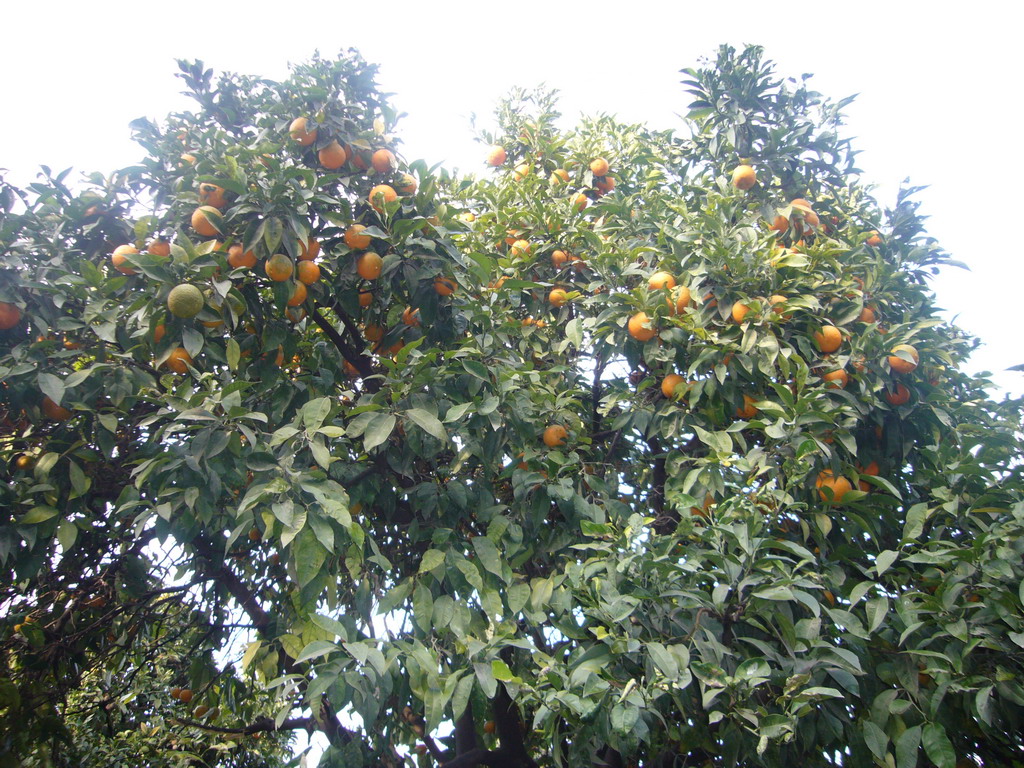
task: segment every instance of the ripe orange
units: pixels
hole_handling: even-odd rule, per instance
[[[842,335],[837,327],[830,325],[824,325],[820,331],[814,333],[813,338],[820,351],[825,354],[830,354],[838,350],[842,343]]]
[[[433,283],[434,289],[437,294],[441,296],[449,296],[455,292],[457,285],[453,279],[446,277],[436,277]]]
[[[134,255],[139,253],[138,249],[129,244],[123,244],[114,249],[111,255],[111,262],[115,270],[127,275],[136,275],[137,271],[124,263],[127,256]]]
[[[202,204],[212,206],[219,209],[224,208],[228,202],[225,196],[225,189],[219,186],[211,183],[200,183],[198,191],[199,200]]]
[[[901,406],[907,404],[911,398],[911,394],[908,388],[901,383],[896,383],[895,389],[891,390],[887,387],[883,390],[883,397],[889,404],[895,407]]]
[[[804,224],[815,229],[820,226],[820,220],[818,216],[815,212],[809,210],[804,212],[803,219]]]
[[[581,212],[587,207],[589,200],[585,194],[579,193],[572,198],[572,206],[576,211]]]
[[[318,158],[321,165],[328,170],[336,170],[342,167],[346,162],[348,158],[345,150],[336,139],[318,151]]]
[[[306,310],[302,307],[286,307],[285,316],[291,323],[296,324],[302,321],[306,315]]]
[[[548,301],[552,306],[557,308],[561,307],[568,302],[568,294],[563,288],[554,288],[549,292]]]
[[[804,213],[812,211],[812,207],[811,203],[804,199],[797,198],[792,200],[789,205]]]
[[[56,403],[48,396],[44,396],[41,405],[41,409],[45,417],[52,420],[61,422],[66,421],[72,417],[72,411]]]
[[[757,399],[749,395],[743,394],[743,406],[736,409],[736,417],[746,420],[754,419],[758,414],[758,410],[754,405],[757,401]]]
[[[283,282],[292,278],[294,271],[293,264],[290,258],[283,254],[277,253],[268,258],[264,267],[267,277],[276,282]]]
[[[401,185],[398,190],[401,194],[406,196],[413,195],[417,192],[418,186],[417,178],[409,174],[402,174],[401,179]]]
[[[154,328],[153,333],[153,343],[158,344],[164,336],[166,332],[166,328],[164,324],[160,323]]]
[[[602,177],[608,174],[609,168],[609,163],[603,157],[599,157],[590,162],[590,169],[594,176]]]
[[[381,340],[385,333],[385,329],[378,325],[372,324],[366,326],[364,329],[364,336],[368,341],[377,342]]]
[[[568,436],[568,433],[565,427],[561,425],[551,425],[544,430],[543,437],[543,441],[546,446],[550,448],[560,447],[564,444]]]
[[[665,271],[657,271],[649,279],[649,290],[673,289],[676,285],[676,281],[673,275]]]
[[[553,186],[559,186],[557,185],[568,183],[570,179],[569,175],[566,169],[562,168],[556,168],[551,174],[549,178],[549,183]]]
[[[652,319],[644,312],[638,312],[631,317],[628,322],[628,333],[635,339],[642,342],[646,342],[654,338],[658,332],[656,328],[647,326],[652,326]]]
[[[223,222],[222,217],[218,209],[212,206],[205,205],[197,208],[193,213],[191,217],[191,226],[200,235],[206,237],[211,237],[220,233]]]
[[[782,315],[784,319],[788,319],[792,313],[786,313],[784,305],[788,300],[786,296],[775,294],[768,299],[772,307],[772,311],[777,314]]]
[[[300,261],[296,268],[298,280],[303,284],[307,285],[311,285],[319,281],[321,271],[319,266],[312,261]]]
[[[688,287],[683,286],[675,289],[668,301],[671,314],[681,314],[685,308],[689,306],[691,301],[691,293]]]
[[[847,385],[849,381],[849,374],[843,369],[839,369],[825,374],[820,378],[825,382],[827,388],[839,389],[844,389]]]
[[[315,259],[321,252],[321,245],[315,238],[310,237],[308,242],[299,241],[300,252],[298,259],[301,261],[310,261]]]
[[[551,257],[552,265],[557,268],[562,268],[569,260],[569,256],[564,250],[556,250],[552,252]]]
[[[682,375],[673,373],[666,376],[663,380],[661,385],[661,389],[663,396],[669,399],[677,399],[676,394],[676,390],[679,385],[687,383]]]
[[[787,217],[780,215],[776,215],[770,228],[770,229],[779,233],[784,233],[789,227],[789,221]]]
[[[493,720],[489,720],[484,723],[483,729],[486,734],[494,734],[496,730],[496,725]]]
[[[372,207],[380,213],[383,213],[386,204],[394,202],[398,197],[396,192],[390,185],[382,184],[373,187],[370,192],[368,199]]]
[[[317,127],[309,129],[307,118],[303,117],[298,117],[293,120],[289,127],[289,133],[292,139],[297,142],[300,146],[308,146],[314,143],[317,137]]]
[[[753,187],[756,182],[756,172],[751,165],[741,164],[735,168],[732,174],[732,185],[738,189],[744,191],[748,190]]]
[[[869,306],[864,306],[858,318],[858,322],[869,324],[876,322],[876,314],[873,308]]]
[[[514,168],[514,180],[518,181],[522,180],[531,173],[531,168],[529,164],[525,163],[521,163]]]
[[[486,156],[486,163],[493,167],[498,167],[505,163],[507,156],[505,149],[503,147],[495,145],[490,148]]]
[[[302,282],[297,282],[293,284],[291,295],[286,304],[289,307],[297,307],[304,303],[308,294],[306,284]]]
[[[401,319],[406,326],[416,327],[420,326],[420,310],[412,307],[407,307],[403,312]]]
[[[606,194],[614,190],[616,185],[615,177],[610,176],[605,176],[595,180],[595,187],[601,195]]]
[[[843,497],[852,490],[852,486],[849,480],[843,476],[836,477],[832,471],[826,469],[818,474],[815,484],[821,498],[825,502],[838,505],[842,503]],[[828,492],[824,489],[829,489],[831,492],[831,499]]]
[[[871,461],[865,468],[858,467],[858,474],[870,476],[878,476],[880,472],[880,468],[877,461]],[[858,483],[859,489],[865,492],[869,492],[872,486],[861,479]]]
[[[873,231],[870,237],[866,240],[866,244],[873,247],[877,247],[881,245],[883,241],[881,237],[877,231]]]
[[[172,351],[163,364],[175,372],[181,374],[187,373],[187,364],[192,363],[192,358],[186,350],[182,347],[178,347]]]
[[[244,251],[243,246],[239,244],[234,244],[228,248],[227,262],[233,269],[242,268],[247,268],[251,269],[256,264],[257,260],[254,251]]]
[[[531,252],[531,246],[529,242],[525,240],[515,240],[511,246],[510,255],[514,257],[525,257]]]
[[[919,355],[917,351],[913,346],[906,344],[901,344],[892,348],[890,355],[888,357],[888,362],[893,372],[901,374],[907,374],[915,370],[919,362]],[[906,360],[898,354],[902,352],[912,358],[912,360]]]
[[[349,248],[355,250],[362,250],[369,247],[372,239],[370,236],[361,234],[366,228],[363,224],[354,224],[346,229],[344,236],[344,241]]]
[[[158,238],[151,241],[147,246],[147,251],[151,254],[165,258],[170,256],[171,250],[169,242],[161,238]]]
[[[380,277],[382,270],[383,260],[379,255],[374,252],[365,252],[357,259],[356,266],[357,272],[359,276],[367,280],[375,280]]]
[[[369,307],[373,302],[373,293],[370,291],[360,291],[358,297],[359,305],[364,308]]]
[[[731,315],[734,322],[738,324],[742,323],[749,312],[750,308],[747,304],[740,302],[735,302],[732,308]]]
[[[376,172],[382,174],[389,173],[397,167],[397,160],[394,154],[386,149],[379,149],[372,154],[371,159],[371,164]]]
[[[180,691],[178,699],[183,703],[190,703],[193,698],[193,692],[189,689],[185,688]]]

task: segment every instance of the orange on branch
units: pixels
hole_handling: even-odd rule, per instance
[[[225,189],[215,184],[203,182],[199,184],[198,194],[200,202],[204,205],[208,205],[220,209],[225,207],[228,202],[225,196]]]
[[[183,374],[187,373],[187,367],[193,360],[190,354],[182,347],[178,347],[171,351],[163,365],[169,368],[176,373]]]
[[[200,235],[206,237],[212,237],[220,233],[223,225],[223,220],[219,210],[213,206],[205,205],[195,209],[191,216],[191,226]]]
[[[676,391],[678,386],[686,384],[686,380],[682,375],[673,373],[666,376],[661,383],[661,390],[664,397],[670,399],[677,399]]]
[[[41,409],[45,417],[51,420],[61,422],[69,420],[72,416],[74,412],[63,406],[59,405],[48,396],[44,396],[41,405]]]
[[[345,148],[335,139],[327,145],[319,150],[318,157],[321,166],[329,170],[336,170],[341,168],[346,162],[348,158]]]
[[[239,244],[234,244],[228,248],[227,262],[233,269],[242,268],[246,268],[250,269],[256,264],[257,260],[255,253],[252,251],[244,251],[243,246]]]
[[[380,213],[383,213],[386,205],[397,200],[398,196],[396,191],[390,186],[386,184],[381,184],[373,187],[368,196],[368,200],[371,206]]]
[[[568,302],[568,295],[567,291],[561,288],[554,288],[549,292],[548,301],[553,307],[560,308]]]
[[[743,405],[735,410],[737,417],[746,420],[750,420],[756,417],[758,413],[758,409],[754,406],[758,399],[746,394],[742,394]]]
[[[742,191],[746,191],[753,187],[756,182],[756,170],[751,166],[746,164],[742,164],[733,169],[731,182],[733,186]]]
[[[498,167],[505,163],[507,156],[506,150],[502,147],[496,145],[489,148],[485,161],[489,165],[493,167]]]
[[[819,332],[813,333],[813,338],[820,351],[825,354],[831,354],[838,350],[842,343],[842,335],[837,327],[830,325],[824,325]]]
[[[887,359],[890,367],[894,373],[907,374],[913,371],[917,368],[919,361],[919,355],[917,351],[913,346],[906,344],[901,344],[892,348],[891,352]],[[910,360],[904,358],[910,356]]]
[[[673,289],[676,285],[676,281],[673,275],[665,271],[656,271],[649,279],[648,285],[650,290]]]
[[[297,279],[302,283],[308,286],[320,281],[321,272],[320,267],[312,261],[300,261],[296,267]]]
[[[295,282],[292,288],[292,292],[286,304],[289,307],[297,307],[304,303],[307,297],[308,293],[306,286],[303,282]]]
[[[545,428],[542,439],[545,445],[550,448],[560,447],[564,444],[568,436],[568,433],[565,427],[561,425],[552,425]]]
[[[156,238],[148,243],[146,249],[150,254],[165,258],[170,256],[171,252],[171,247],[169,242],[161,238]]]
[[[308,242],[299,241],[300,253],[298,257],[300,261],[311,261],[317,258],[321,251],[321,246],[318,240],[310,236]]]
[[[452,295],[455,291],[457,286],[456,282],[451,278],[438,276],[434,279],[433,286],[436,293],[443,297]]]
[[[628,322],[628,333],[635,339],[642,342],[646,342],[654,338],[658,333],[657,329],[653,327],[651,318],[644,312],[638,312],[631,317]]]
[[[344,241],[349,248],[355,250],[364,250],[370,247],[372,238],[368,235],[362,234],[366,227],[361,224],[354,224],[346,229],[344,236]]]
[[[841,503],[846,494],[852,491],[852,485],[846,477],[842,476],[835,476],[832,471],[826,469],[818,474],[815,484],[821,499],[826,502],[837,505]]]
[[[289,133],[292,139],[297,142],[300,146],[309,146],[314,143],[317,137],[317,127],[309,128],[308,118],[302,117],[298,117],[293,120],[289,127]]]
[[[601,177],[606,176],[610,168],[608,161],[602,157],[598,157],[591,161],[590,166],[591,171],[594,176]]]
[[[377,253],[369,251],[362,254],[356,261],[356,270],[360,277],[367,280],[375,280],[379,278],[382,272],[383,260]]]
[[[394,154],[386,149],[377,149],[371,157],[371,164],[377,173],[384,174],[389,173],[397,167],[397,160]]]
[[[674,289],[668,301],[669,309],[671,314],[682,314],[685,309],[691,304],[691,293],[688,287],[682,286]]]
[[[264,270],[267,277],[276,282],[283,282],[292,278],[294,271],[294,265],[289,257],[281,253],[277,253],[268,258],[265,264]]]
[[[125,264],[126,258],[131,255],[135,255],[139,253],[138,249],[129,244],[123,244],[114,249],[111,255],[111,262],[115,270],[127,275],[134,275],[138,272],[131,267]]]

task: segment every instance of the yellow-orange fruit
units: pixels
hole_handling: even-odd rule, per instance
[[[191,216],[191,226],[200,235],[206,237],[212,237],[219,233],[222,225],[222,218],[218,209],[212,206],[207,205],[198,207]]]
[[[356,266],[357,272],[359,276],[367,280],[375,280],[380,277],[382,270],[383,260],[379,255],[374,252],[365,252],[357,259]]]
[[[891,369],[896,373],[903,374],[911,373],[918,366],[919,360],[919,355],[917,351],[913,346],[906,344],[902,344],[893,347],[890,354],[887,359]],[[902,352],[912,358],[912,360],[906,360],[898,354]]]
[[[608,174],[609,168],[609,163],[604,157],[599,157],[590,162],[590,169],[594,176],[602,177]]]
[[[371,163],[376,172],[382,174],[388,173],[395,169],[397,162],[395,155],[387,149],[379,149],[372,154]]]
[[[228,248],[227,262],[233,269],[242,268],[252,268],[256,263],[257,260],[254,251],[244,251],[243,246],[239,244],[234,244]]]
[[[839,369],[822,375],[822,379],[828,388],[833,388],[842,389],[846,387],[849,381],[849,375],[844,369]]]
[[[227,205],[227,201],[224,188],[211,183],[204,182],[199,184],[198,194],[200,202],[205,205],[209,205],[219,209],[223,208]]]
[[[187,372],[187,364],[192,363],[192,356],[182,347],[178,347],[172,351],[163,364],[176,373],[183,374]]]
[[[287,307],[296,307],[304,303],[307,297],[307,289],[305,284],[301,282],[294,283],[291,295],[287,302]]]
[[[171,250],[170,243],[162,238],[158,238],[149,242],[146,249],[150,254],[165,258],[170,256]]]
[[[691,301],[691,293],[688,287],[682,286],[674,289],[671,296],[668,300],[669,309],[671,314],[681,314],[685,308],[689,306]]]
[[[342,145],[336,140],[332,140],[329,144],[320,149],[318,153],[318,158],[321,166],[329,170],[336,170],[341,168],[346,162],[348,158],[346,151]]]
[[[664,397],[671,399],[676,399],[676,388],[681,384],[685,384],[685,380],[682,375],[673,373],[666,376],[663,380],[661,386],[661,390]]]
[[[457,285],[453,279],[439,276],[434,280],[433,285],[435,292],[441,296],[449,296],[455,292]]]
[[[568,302],[568,294],[563,288],[554,288],[549,293],[548,300],[551,305],[556,308],[561,307]]]
[[[114,249],[111,255],[111,262],[115,270],[127,275],[134,275],[138,273],[132,267],[125,265],[126,257],[130,255],[134,255],[139,253],[138,249],[129,244],[123,244]]]
[[[732,185],[738,189],[745,191],[753,187],[756,182],[756,171],[751,165],[741,164],[735,168],[732,174]]]
[[[347,228],[344,237],[344,241],[349,248],[355,250],[363,250],[370,247],[372,238],[368,235],[361,234],[367,228],[360,224],[354,224]]]
[[[673,275],[665,271],[657,271],[649,279],[649,290],[671,289],[676,286],[676,281]]]
[[[386,204],[394,202],[397,198],[397,193],[391,186],[384,184],[373,186],[367,199],[373,208],[379,212],[383,212]]]
[[[734,322],[738,324],[742,323],[749,312],[750,308],[747,304],[740,302],[734,302],[731,312],[731,316]]]
[[[500,146],[492,146],[488,151],[485,162],[492,167],[500,166],[505,163],[507,156],[505,149]]]
[[[852,490],[852,486],[849,480],[843,476],[836,477],[831,470],[824,470],[818,474],[815,484],[821,499],[826,502],[834,504],[841,504],[844,496]],[[826,490],[827,489],[831,490],[831,498]]]
[[[300,261],[296,268],[297,277],[300,282],[308,286],[313,284],[319,281],[321,271],[319,266],[312,261]]]
[[[838,350],[842,343],[842,336],[840,331],[835,326],[829,325],[824,325],[820,331],[814,333],[813,338],[820,351],[825,354],[830,354]]]
[[[543,434],[543,441],[546,446],[550,448],[560,447],[564,444],[568,436],[568,433],[565,427],[561,425],[551,425],[546,428]]]
[[[289,133],[292,139],[297,142],[300,146],[308,146],[314,143],[317,137],[317,127],[309,128],[307,118],[303,117],[298,117],[293,120],[289,127]]]
[[[284,254],[279,253],[271,256],[265,264],[264,270],[267,277],[276,282],[283,282],[292,278],[294,271],[294,267],[292,261]]]
[[[754,419],[757,416],[758,410],[754,405],[758,400],[750,395],[744,394],[742,407],[737,408],[736,413],[737,417],[746,420]]]
[[[638,341],[645,342],[654,338],[658,332],[655,328],[645,326],[650,326],[652,322],[650,317],[644,312],[638,312],[631,317],[628,322],[628,331],[631,336]]]

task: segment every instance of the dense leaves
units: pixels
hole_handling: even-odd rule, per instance
[[[485,143],[503,147],[497,166],[465,179],[401,157],[391,112],[357,54],[301,65],[285,83],[212,73],[197,62],[181,66],[198,111],[133,126],[147,156],[137,165],[77,187],[48,171],[26,191],[3,187],[1,300],[15,321],[0,333],[0,449],[8,474],[0,522],[0,567],[4,576],[0,717],[13,726],[2,749],[39,763],[106,764],[137,745],[147,764],[246,765],[255,749],[279,765],[291,730],[321,731],[330,742],[323,766],[451,766],[894,765],[1022,762],[1024,619],[1020,402],[992,402],[983,382],[957,370],[974,343],[938,317],[925,277],[949,258],[923,231],[911,189],[882,211],[860,184],[837,104],[777,75],[758,49],[721,49],[715,64],[684,72],[693,101],[685,135],[595,117],[562,132],[552,93],[519,91],[503,104]],[[182,283],[199,288],[203,307],[193,316],[168,295]],[[206,709],[186,718],[172,688],[187,688]]]

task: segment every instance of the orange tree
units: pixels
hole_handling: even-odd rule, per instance
[[[323,766],[563,766],[1020,764],[1024,627],[1020,402],[995,402],[958,368],[973,342],[938,317],[925,277],[948,258],[923,231],[910,190],[882,212],[859,183],[837,105],[776,74],[759,49],[721,49],[716,61],[684,74],[693,98],[686,137],[597,118],[561,132],[552,94],[519,92],[502,105],[480,177],[458,178],[399,155],[394,114],[373,87],[373,71],[354,54],[297,67],[285,83],[208,73],[199,65],[182,65],[198,111],[135,126],[147,158],[78,192],[52,173],[25,191],[5,187],[0,302],[4,493],[0,556],[4,577],[0,703],[9,753],[73,754],[86,707],[123,707],[126,725],[168,728],[186,744],[238,760],[254,734],[320,730],[330,742]],[[149,666],[169,641],[180,655],[155,673]],[[220,717],[181,708],[182,688]],[[108,695],[81,697],[98,675]]]

